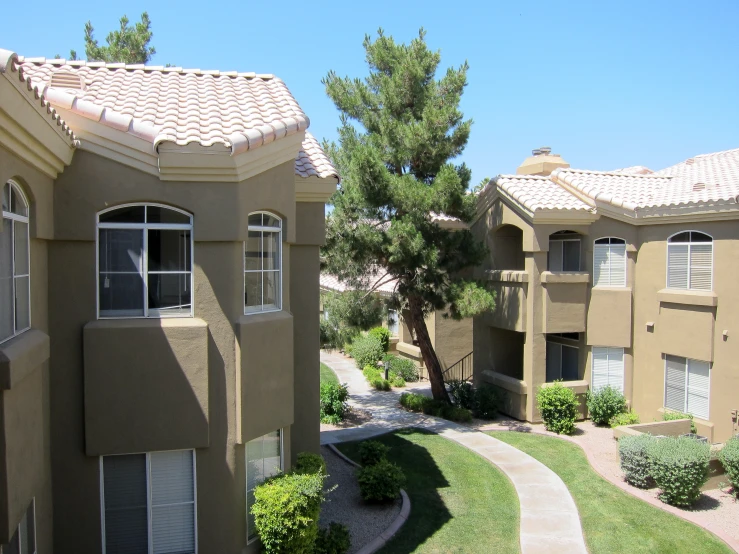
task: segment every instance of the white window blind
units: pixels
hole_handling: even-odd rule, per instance
[[[590,385],[592,390],[596,392],[604,387],[609,386],[623,393],[624,391],[624,348],[592,347],[591,381]]]
[[[672,410],[689,413],[702,419],[709,419],[710,364],[708,362],[667,355],[665,365],[665,407]]]
[[[172,452],[152,453],[150,465],[151,477],[151,517],[153,554],[195,553],[195,513],[193,451],[174,451]]]
[[[594,286],[609,287],[626,287],[626,247],[624,239],[610,238],[603,238],[595,241],[594,246],[593,280]]]
[[[283,465],[282,452],[282,431],[278,430],[248,442],[245,449],[246,461],[247,515],[247,541],[256,538],[256,530],[254,524],[254,518],[250,511],[254,503],[254,489],[268,478],[278,474],[282,469]]]
[[[712,290],[713,243],[711,237],[703,233],[692,231],[686,231],[673,236],[668,240],[668,258],[667,287],[674,289]]]

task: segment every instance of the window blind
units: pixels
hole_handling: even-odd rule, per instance
[[[195,512],[193,451],[174,451],[170,452],[151,453],[150,461],[151,483],[151,518],[153,554],[195,554]]]
[[[624,389],[624,348],[593,347],[591,353],[592,353],[591,376],[591,388],[595,392],[607,386],[609,386],[623,393]]]
[[[681,289],[688,289],[688,272],[689,246],[686,244],[670,244],[668,247],[668,288]]]
[[[666,359],[665,382],[665,407],[672,410],[689,413],[702,419],[709,419],[710,411],[709,401],[710,383],[710,366],[708,362],[667,355]]]
[[[108,456],[103,458],[103,470],[105,513],[105,536],[106,554],[139,554],[148,552],[146,455],[134,455]]]
[[[691,244],[690,249],[690,289],[703,290],[712,290],[712,244]]]
[[[626,287],[626,248],[625,244],[596,244],[594,246],[594,286],[611,287]]]
[[[687,389],[687,407],[686,411],[702,419],[709,419],[709,391],[710,371],[708,362],[693,360],[688,360]]]

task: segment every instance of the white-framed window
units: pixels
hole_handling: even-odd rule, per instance
[[[674,356],[665,355],[665,391],[664,404],[665,408],[694,415],[696,417],[709,420],[710,366],[709,362]]]
[[[103,554],[197,554],[197,507],[195,454],[193,450],[174,451],[104,456],[100,458]]]
[[[281,255],[282,247],[282,220],[275,215],[267,212],[250,213],[248,220],[248,238],[244,245],[244,268],[245,314],[274,311],[281,311],[282,303],[282,259]]]
[[[193,315],[192,304],[192,215],[172,207],[154,204],[132,204],[112,208],[99,213],[97,222],[98,256],[98,318],[160,317],[189,317]]]
[[[8,544],[0,545],[0,554],[37,554],[36,537],[35,498],[34,498],[24,514]]]
[[[602,347],[592,347],[591,377],[590,388],[594,393],[608,385],[622,393],[624,392],[624,348]]]
[[[579,237],[576,233],[568,232],[557,232],[550,236],[549,243],[548,266],[548,270],[554,272],[575,272],[581,270],[581,241]]]
[[[696,231],[684,231],[668,237],[667,252],[667,289],[712,290],[713,242],[712,237],[704,233]]]
[[[609,237],[594,240],[593,261],[593,286],[600,287],[626,287],[626,247],[625,240],[619,238]]]
[[[13,181],[9,181],[2,186],[2,229],[0,229],[0,344],[30,328],[31,322],[30,293],[30,251],[29,228],[29,204],[20,187]]]
[[[574,346],[548,340],[546,341],[546,382],[552,382],[556,380],[572,381],[579,379],[579,373],[578,369],[579,361],[579,348]]]
[[[397,310],[388,310],[388,331],[392,337],[397,337],[399,330],[399,316]]]
[[[246,469],[247,532],[247,542],[251,542],[257,538],[253,515],[251,513],[251,508],[254,504],[254,491],[256,487],[267,479],[280,473],[284,468],[282,436],[282,430],[277,430],[248,442],[245,449]]]

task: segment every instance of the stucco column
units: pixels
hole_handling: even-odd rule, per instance
[[[526,320],[526,336],[524,346],[524,359],[523,378],[528,386],[526,417],[527,421],[535,421],[539,419],[538,413],[536,409],[536,392],[541,385],[546,382],[546,342],[543,330],[543,309],[544,293],[541,283],[541,272],[547,269],[547,252],[526,252],[525,268],[529,276],[528,294],[526,300],[527,315]]]

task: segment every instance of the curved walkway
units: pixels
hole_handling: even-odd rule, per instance
[[[566,486],[554,472],[530,456],[509,445],[473,429],[438,418],[407,412],[398,407],[399,391],[381,392],[371,389],[352,361],[341,355],[321,351],[321,361],[333,369],[341,382],[348,384],[350,405],[367,410],[373,415],[370,422],[355,428],[327,431],[321,432],[321,444],[329,444],[366,439],[398,428],[411,427],[426,429],[456,442],[487,459],[507,475],[516,489],[520,503],[520,544],[522,554],[550,553],[587,554],[577,508]],[[408,389],[426,388],[411,384]]]

